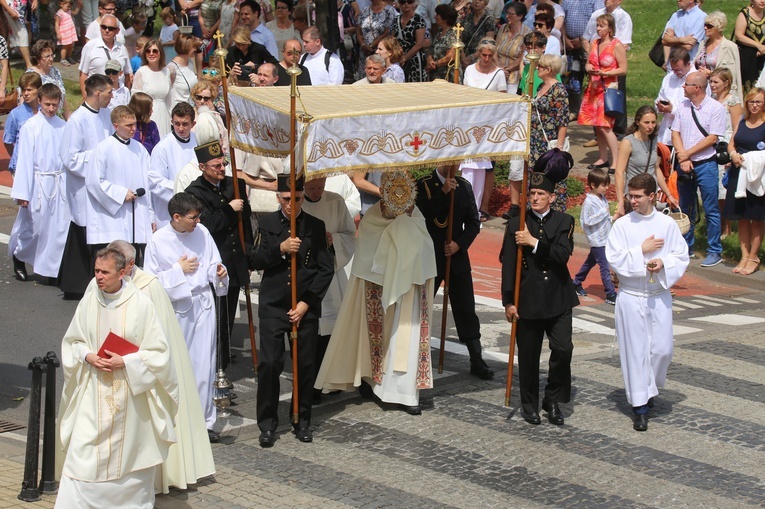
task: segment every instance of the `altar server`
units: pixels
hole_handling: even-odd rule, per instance
[[[34,272],[44,277],[54,279],[58,276],[65,239],[60,233],[67,230],[71,216],[65,200],[65,176],[58,153],[59,145],[65,122],[56,115],[62,96],[60,89],[51,83],[41,86],[38,94],[42,112],[28,120],[21,129],[19,142],[17,148],[18,158],[11,196],[21,206],[12,229],[8,246],[9,255],[13,257],[14,262],[29,263],[34,267]],[[26,281],[26,269],[23,274]]]

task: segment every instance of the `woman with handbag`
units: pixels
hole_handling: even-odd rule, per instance
[[[745,116],[740,122],[735,134],[727,146],[732,163],[729,175],[725,205],[722,216],[729,221],[738,220],[738,232],[742,258],[732,272],[742,275],[751,275],[759,269],[761,261],[758,255],[760,250],[765,232],[765,196],[756,196],[747,189],[744,198],[735,198],[739,178],[745,178],[746,171],[742,176],[741,167],[749,152],[765,150],[765,99],[765,90],[753,86],[745,96]]]
[[[629,203],[626,198],[628,192],[627,183],[635,176],[642,173],[647,173],[653,176],[657,182],[658,187],[664,192],[670,205],[675,209],[679,209],[679,201],[670,192],[662,172],[659,168],[659,158],[657,152],[657,111],[651,106],[646,105],[638,108],[634,118],[634,122],[627,128],[627,134],[620,143],[615,174],[615,186],[617,198],[617,208],[614,219],[626,215],[629,211],[626,207]]]
[[[614,165],[618,156],[618,142],[613,130],[615,118],[606,114],[609,108],[606,108],[607,94],[618,94],[617,84],[618,76],[625,75],[627,71],[626,50],[621,42],[614,38],[615,28],[615,20],[611,14],[603,14],[596,19],[596,30],[599,38],[591,41],[591,49],[585,69],[589,77],[589,83],[583,95],[578,121],[580,125],[594,126],[598,145],[599,157],[596,162],[588,166],[589,169],[598,168],[609,168],[609,173],[615,173]],[[619,107],[623,107],[623,101],[619,98],[615,101]],[[608,156],[609,150],[611,154],[610,164]]]
[[[713,97],[725,107],[728,114],[726,116],[726,132],[724,136],[720,138],[720,142],[727,144],[734,136],[743,115],[743,109],[740,98],[736,94],[732,92],[732,84],[734,79],[730,70],[724,67],[718,67],[709,74],[709,84]],[[721,211],[724,210],[725,199],[727,192],[725,185],[723,183],[727,169],[730,165],[726,165],[718,164],[718,205]],[[731,226],[729,221],[723,218],[721,225],[722,229],[721,238],[723,238],[731,233]]]
[[[569,110],[568,95],[564,85],[556,77],[562,69],[562,61],[559,56],[551,55],[541,55],[537,67],[537,73],[542,82],[534,97],[530,133],[530,143],[529,166],[533,166],[541,156],[550,150],[555,149],[566,150],[567,146],[567,128],[569,120]],[[552,209],[565,212],[567,197],[567,183],[565,178],[556,185],[555,194],[556,198],[552,205]]]
[[[507,89],[503,69],[497,65],[496,56],[497,49],[495,41],[491,39],[482,39],[477,47],[478,61],[465,69],[463,84],[475,88],[505,93]],[[463,177],[471,183],[481,221],[484,222],[489,219],[488,208],[495,181],[494,174],[494,169],[491,161],[485,160],[474,161],[461,164],[460,168]],[[510,181],[511,195],[520,193],[520,182],[514,182]]]
[[[462,66],[465,67],[474,63],[479,59],[478,50],[479,43],[484,39],[493,39],[495,34],[495,21],[493,17],[486,9],[489,0],[473,0],[467,11],[463,26],[464,30],[461,35],[462,41],[465,45],[462,55]]]

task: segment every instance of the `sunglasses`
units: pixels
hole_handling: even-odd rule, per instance
[[[151,49],[144,50],[146,54],[158,54],[160,53],[159,49],[155,48],[151,48]]]
[[[112,75],[117,75],[121,72],[118,70],[107,69],[106,68],[105,73],[107,76]]]
[[[400,0],[399,4],[413,4],[417,1],[415,0]]]
[[[281,196],[279,197],[281,201],[288,202],[290,201],[290,196],[288,195],[286,196]],[[301,201],[302,201],[303,197],[301,196],[295,196],[295,202],[298,203]]]
[[[109,26],[101,24],[100,27],[100,29],[108,32],[115,31],[117,31],[119,27]]]
[[[479,44],[483,44],[496,45],[496,43],[494,40],[490,39],[482,39]]]
[[[212,97],[211,96],[195,95],[194,98],[198,101],[207,101],[212,99]]]
[[[542,22],[535,22],[534,25],[534,27],[540,28],[544,28],[546,27],[546,23]]]
[[[203,75],[207,75],[212,76],[214,77],[218,75],[218,70],[216,69],[206,68],[202,70]]]

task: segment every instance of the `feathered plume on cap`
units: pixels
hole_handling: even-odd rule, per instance
[[[210,111],[204,111],[198,115],[195,128],[195,135],[198,146],[204,145],[216,141],[220,141],[220,132],[214,116]]]
[[[570,153],[555,148],[544,153],[536,162],[532,171],[543,173],[548,180],[555,184],[562,181],[567,178],[570,170],[574,164],[574,160]]]

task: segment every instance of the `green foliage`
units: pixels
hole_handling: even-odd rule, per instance
[[[628,54],[627,91],[627,101],[629,118],[633,117],[634,113],[640,106],[653,103],[660,87],[664,72],[648,58],[648,52],[661,34],[664,26],[672,13],[676,11],[677,5],[675,1],[661,0],[641,0],[637,1],[624,2],[623,7],[630,15],[633,21],[633,43]],[[742,0],[705,0],[703,10],[708,14],[716,10],[721,10],[727,16],[728,24],[724,31],[726,37],[730,38],[736,18],[742,7],[750,3]]]
[[[567,192],[568,196],[572,197],[576,197],[584,194],[585,190],[585,186],[583,182],[575,177],[569,176],[567,179]]]

